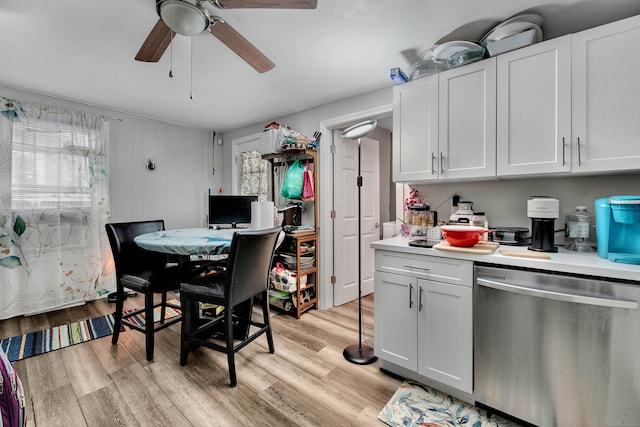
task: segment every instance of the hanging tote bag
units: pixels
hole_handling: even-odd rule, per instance
[[[302,164],[299,159],[296,159],[286,172],[281,189],[281,196],[288,199],[300,199],[302,196],[304,176],[304,172],[305,168]]]
[[[313,200],[315,195],[314,190],[313,172],[309,169],[309,161],[307,160],[304,172],[303,186],[302,199],[306,201]]]

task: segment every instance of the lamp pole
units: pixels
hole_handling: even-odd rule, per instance
[[[358,225],[357,229],[358,239],[358,336],[358,344],[350,345],[345,348],[343,352],[345,359],[352,363],[364,365],[374,363],[378,359],[374,354],[374,350],[371,346],[362,344],[362,251],[362,226],[361,203],[361,196],[363,181],[361,173],[361,137],[369,133],[378,124],[375,120],[361,123],[346,129],[340,136],[349,137],[349,132],[355,132],[351,139],[357,138],[358,147],[357,148],[358,161],[356,186],[357,184],[358,194],[357,198],[358,202]],[[366,131],[358,130],[364,127]]]

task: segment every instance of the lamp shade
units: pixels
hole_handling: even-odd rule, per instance
[[[165,0],[160,6],[160,15],[162,19],[169,28],[176,33],[187,36],[192,36],[203,32],[209,27],[210,23],[209,17],[205,10],[185,0]]]
[[[374,129],[377,125],[377,120],[368,120],[349,127],[342,132],[340,136],[343,138],[352,139],[356,139],[365,136]]]

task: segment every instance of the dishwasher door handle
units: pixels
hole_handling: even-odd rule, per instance
[[[593,297],[573,294],[532,288],[526,287],[489,280],[478,277],[475,281],[478,285],[509,292],[548,299],[567,302],[590,305],[600,306],[613,308],[634,309],[638,309],[638,302],[636,301]]]

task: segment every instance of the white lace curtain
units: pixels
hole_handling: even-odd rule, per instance
[[[52,310],[94,299],[110,291],[115,287],[112,256],[104,228],[109,216],[109,207],[105,126],[100,116],[40,105],[0,97],[0,319]]]
[[[259,201],[266,201],[268,196],[268,162],[262,159],[262,155],[257,151],[250,151],[241,153],[241,170],[240,175],[241,179],[240,183],[241,187],[240,191],[242,195],[257,195]]]

